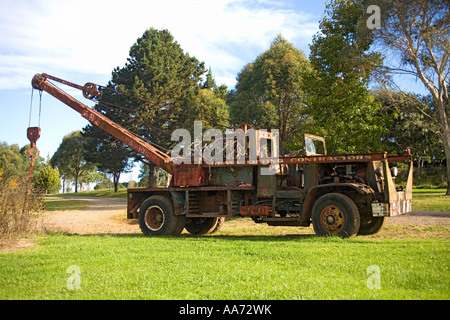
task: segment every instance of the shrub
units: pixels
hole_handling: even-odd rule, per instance
[[[33,216],[36,216],[42,210],[42,203],[40,197],[31,190],[29,186],[29,180],[28,176],[24,175],[22,177],[14,176],[10,176],[0,167],[0,244],[16,240],[23,236],[31,230],[33,225]]]

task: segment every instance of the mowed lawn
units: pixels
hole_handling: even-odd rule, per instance
[[[306,234],[275,236],[238,236],[216,235],[196,238],[191,236],[147,238],[140,235],[130,236],[96,235],[90,236],[53,234],[41,239],[38,247],[22,251],[0,254],[0,299],[247,299],[450,299],[449,239],[402,239],[372,240],[365,238],[342,239],[338,238],[322,238]]]
[[[211,299],[268,300],[329,299],[433,299],[446,300],[450,298],[450,226],[413,226],[389,225],[377,235],[343,239],[332,237],[316,237],[311,228],[273,227],[255,224],[248,219],[237,219],[226,222],[223,228],[216,234],[200,237],[194,237],[185,233],[177,237],[145,237],[140,234],[130,235],[87,235],[48,234],[37,236],[36,247],[19,251],[0,254],[0,299],[167,299],[172,300]]]
[[[413,189],[413,210],[436,211],[443,211],[450,212],[450,197],[444,196],[446,191],[445,189]]]

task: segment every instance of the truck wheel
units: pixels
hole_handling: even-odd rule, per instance
[[[167,197],[155,195],[150,197],[143,202],[140,208],[139,215],[139,224],[142,232],[147,236],[168,235],[175,235],[180,234],[183,229],[182,227],[184,216],[175,216],[171,201]]]
[[[221,228],[225,221],[225,218],[223,217],[219,217],[221,218],[217,218],[217,223],[213,230],[210,233],[212,234],[216,232],[221,229]]]
[[[374,234],[380,231],[384,226],[387,220],[385,217],[374,217],[370,215],[362,215],[361,217],[360,228],[358,232],[359,235],[367,235]]]
[[[219,229],[222,224],[222,218],[208,217],[210,218],[188,218],[185,227],[188,232],[194,235],[201,235],[215,232]]]
[[[317,235],[325,236],[328,235],[336,235],[342,237],[351,237],[357,234],[360,227],[360,217],[358,209],[355,203],[348,197],[342,194],[336,193],[330,193],[322,196],[316,201],[312,209],[312,218],[314,230]]]

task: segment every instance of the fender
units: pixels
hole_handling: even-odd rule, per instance
[[[358,183],[332,183],[328,184],[324,184],[313,187],[309,190],[305,198],[302,215],[302,221],[309,221],[311,216],[312,208],[315,202],[318,198],[324,194],[332,192],[341,193],[351,191],[355,191],[359,194],[374,195],[375,193],[373,189],[366,184]]]

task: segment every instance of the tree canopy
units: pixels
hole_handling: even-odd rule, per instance
[[[168,30],[147,29],[131,47],[125,65],[114,69],[108,86],[101,88],[102,94],[94,108],[112,120],[167,153],[176,142],[170,140],[174,129],[184,128],[192,131],[194,120],[203,120],[203,129],[220,128],[247,123],[258,129],[280,129],[281,155],[303,148],[303,133],[312,133],[326,137],[328,153],[343,153],[391,151],[400,152],[407,147],[413,147],[417,156],[445,160],[450,163],[450,124],[448,98],[449,68],[449,1],[414,0],[410,2],[377,0],[333,0],[327,4],[320,26],[320,31],[313,37],[309,59],[280,34],[275,38],[268,49],[242,68],[237,77],[236,88],[227,92],[226,86],[217,86],[211,71],[207,71],[204,64],[184,51]],[[150,169],[142,168],[154,187],[158,168],[140,155],[96,127],[89,125],[85,129],[84,158],[80,163],[96,162],[102,172],[113,174],[117,183],[121,172],[127,172],[131,159],[144,162]],[[374,83],[390,83],[388,76],[395,73],[412,75],[422,82],[431,95],[421,96],[396,90],[374,90]],[[56,152],[52,163],[57,164],[61,175],[77,176],[65,169],[66,163],[77,154],[72,147],[71,154],[60,155]],[[378,29],[369,28],[368,5],[381,7],[381,21]],[[449,183],[450,179],[450,166],[447,166]]]
[[[279,34],[272,43],[269,49],[256,58],[254,62],[247,64],[237,76],[237,83],[230,109],[230,114],[235,124],[244,123],[250,124],[254,127],[262,129],[280,129],[281,152],[282,154],[301,124],[302,109],[305,105],[305,96],[302,89],[303,75],[310,67],[308,61],[303,52],[296,48]]]
[[[123,68],[116,67],[112,74],[111,86],[125,93],[116,99],[116,94],[110,95],[112,102],[122,106],[122,118],[128,129],[149,141],[166,148],[170,147],[170,136],[166,135],[184,124],[188,118],[187,107],[196,96],[200,87],[201,76],[206,72],[204,65],[195,58],[184,52],[181,47],[167,30],[158,30],[151,28],[146,31],[131,47],[127,62]],[[135,158],[142,159],[137,154]]]
[[[85,159],[85,139],[80,131],[75,131],[65,136],[57,150],[53,155],[50,161],[51,165],[57,168],[61,176],[75,181],[75,192],[78,192],[78,185],[84,183],[92,182],[92,176],[95,170],[95,165]]]
[[[436,111],[435,117],[428,117],[428,121],[432,122],[438,126],[438,136],[443,143],[447,165],[447,195],[450,195],[450,112],[448,88],[450,81],[450,40],[450,3],[446,0],[419,0],[403,1],[399,0],[385,1],[380,1],[375,2],[380,6],[383,18],[383,26],[379,29],[375,30],[374,35],[377,42],[391,58],[386,62],[385,66],[391,73],[409,76],[419,80],[429,92],[433,100]]]
[[[363,7],[353,1],[335,1],[328,4],[325,14],[320,24],[320,32],[313,37],[310,58],[313,70],[306,78],[304,89],[307,93],[307,113],[309,120],[306,127],[309,132],[323,136],[327,139],[327,146],[330,153],[372,152],[381,151],[384,147],[381,138],[385,129],[384,118],[380,117],[379,111],[382,106],[375,101],[369,90],[369,83],[382,59],[379,53],[370,51],[373,40],[365,24],[365,12]]]
[[[150,28],[131,46],[126,64],[122,67],[115,68],[112,73],[112,78],[95,108],[111,119],[140,137],[164,151],[169,149],[172,143],[170,138],[173,131],[184,126],[189,120],[191,114],[189,108],[199,93],[202,77],[206,71],[203,63],[183,51],[168,30],[158,30]],[[151,168],[150,185],[156,185],[156,178],[157,167],[135,152],[130,153],[117,141],[114,145],[119,149],[123,157],[119,162],[124,163],[126,157],[132,155],[135,160],[146,162]]]
[[[57,169],[52,168],[50,163],[50,159],[48,159],[44,166],[35,177],[34,182],[35,185],[38,190],[46,194],[50,193],[57,192],[60,186],[59,173]]]
[[[123,143],[96,126],[89,125],[84,128],[83,136],[85,137],[85,150],[84,157],[86,161],[93,163],[96,165],[98,171],[112,175],[113,181],[114,191],[117,192],[119,187],[119,180],[122,173],[130,172],[132,165],[130,159],[132,156],[131,150]]]

